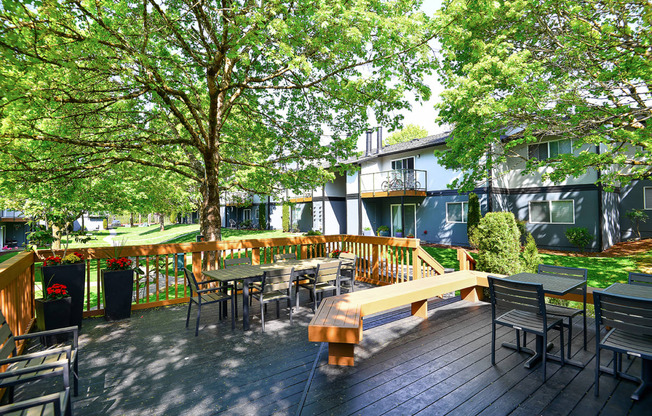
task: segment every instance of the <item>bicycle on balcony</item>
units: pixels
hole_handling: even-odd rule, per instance
[[[404,189],[404,183],[400,176],[400,173],[396,174],[397,173],[388,176],[387,180],[383,181],[381,185],[381,188],[383,192],[402,190]]]

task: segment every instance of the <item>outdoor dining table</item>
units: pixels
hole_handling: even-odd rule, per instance
[[[524,272],[509,276],[507,279],[521,282],[542,284],[545,294],[563,296],[580,287],[585,286],[587,282],[561,275],[556,275],[544,273],[530,273]],[[525,362],[524,366],[529,369],[536,365],[542,358],[544,351],[543,340],[542,336],[536,335],[535,352],[523,346],[519,348],[533,355]],[[580,368],[584,368],[584,364],[575,360],[571,360],[569,356],[563,363]],[[559,356],[548,354],[546,359],[558,362],[562,361]],[[502,345],[507,348],[518,350],[517,345],[510,343],[503,343]],[[554,347],[553,343],[549,343],[545,348],[545,354]],[[562,344],[561,349],[565,348]],[[583,330],[586,331],[586,325]]]
[[[636,285],[620,283],[615,283],[605,289],[604,292],[620,295],[629,296],[636,298],[652,299],[652,285]],[[644,391],[652,387],[652,360],[642,358],[642,372],[641,383],[635,392],[641,397]],[[604,366],[600,366],[600,371],[610,374],[614,374],[613,370]]]
[[[249,319],[249,284],[256,281],[260,281],[265,271],[293,267],[296,271],[304,273],[313,271],[317,268],[319,264],[332,259],[328,257],[318,257],[298,260],[285,260],[273,263],[254,265],[241,265],[214,270],[203,271],[203,275],[213,280],[216,280],[222,283],[242,281],[243,303],[243,329],[248,331],[250,326]]]

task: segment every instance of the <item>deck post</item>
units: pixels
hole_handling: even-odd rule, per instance
[[[469,288],[461,289],[460,292],[462,300],[473,302],[478,302],[484,300],[483,287],[481,286],[474,286]]]
[[[257,265],[260,264],[260,248],[257,247],[252,249],[252,263],[253,265]]]
[[[329,357],[328,362],[331,365],[350,366],[354,366],[354,348],[355,344],[342,343],[338,343],[330,342],[328,345],[328,353]]]
[[[424,319],[427,319],[427,310],[428,306],[427,304],[427,300],[420,300],[422,301],[415,302],[411,304],[411,313],[413,316],[417,316]]]

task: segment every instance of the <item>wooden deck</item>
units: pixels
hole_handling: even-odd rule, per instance
[[[652,407],[652,392],[636,404],[628,398],[635,388],[633,383],[602,375],[600,397],[594,398],[594,325],[589,321],[589,352],[581,350],[581,319],[575,321],[573,357],[589,364],[584,370],[549,363],[547,383],[543,384],[539,367],[529,371],[522,366],[527,355],[503,348],[497,349],[497,366],[490,364],[490,307],[487,303],[474,304],[454,298],[430,301],[427,321],[411,316],[408,307],[364,318],[364,338],[356,351],[356,367],[334,367],[326,364],[326,348],[308,341],[308,324],[313,315],[306,300],[296,314],[294,326],[290,326],[286,311],[277,319],[272,304],[267,314],[266,333],[261,333],[257,303],[253,305],[252,331],[243,333],[240,319],[235,331],[231,331],[229,319],[217,324],[216,308],[204,308],[199,337],[185,327],[186,310],[183,305],[135,312],[129,321],[108,323],[99,318],[84,320],[80,340],[80,396],[72,401],[75,415],[286,415],[411,414],[434,415],[531,415],[538,414],[561,415],[649,415]],[[640,371],[640,359],[622,362],[634,375]],[[513,340],[514,333],[499,327],[498,342]],[[31,386],[25,390],[17,390],[17,398],[40,390],[43,386]]]

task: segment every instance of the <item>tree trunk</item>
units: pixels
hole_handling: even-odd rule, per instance
[[[165,231],[165,227],[164,214],[160,213],[159,212],[159,216],[160,232]]]
[[[52,249],[55,250],[60,250],[61,248],[61,243],[60,234],[59,236],[60,229],[57,225],[53,224],[52,224],[51,228],[52,230],[52,234],[55,239],[52,244]]]
[[[220,198],[217,174],[211,175],[206,175],[205,186],[201,187],[205,190],[200,213],[200,230],[206,241],[221,241],[221,225],[220,202]]]
[[[82,212],[81,217],[81,232],[85,232],[86,231],[85,228],[84,216],[84,212]]]
[[[134,214],[132,213],[130,213],[130,226],[133,227],[134,225]]]

